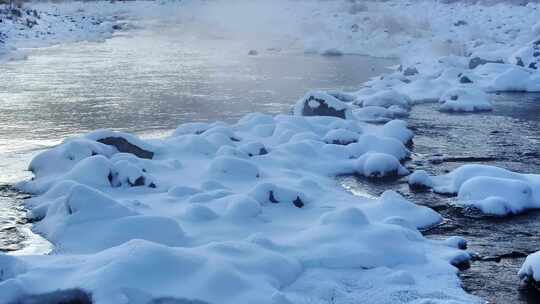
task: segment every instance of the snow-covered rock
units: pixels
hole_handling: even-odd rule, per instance
[[[533,41],[528,45],[520,49],[510,57],[510,62],[519,66],[524,67],[531,69],[536,70],[540,69],[540,38]]]
[[[518,272],[518,276],[525,282],[538,287],[538,282],[540,282],[540,251],[529,255],[526,259]]]
[[[440,105],[439,109],[442,111],[462,112],[488,111],[493,109],[488,95],[478,88],[470,87],[465,88],[463,87],[457,87],[459,88],[454,88],[447,91],[442,95],[439,101]]]
[[[371,95],[365,96],[358,96],[356,103],[357,103],[365,107],[374,106],[388,108],[392,106],[396,106],[405,109],[410,109],[411,101],[409,97],[403,94],[401,94],[393,90],[383,90],[375,93]]]
[[[535,209],[540,208],[540,179],[537,175],[529,174],[521,174],[509,171],[501,168],[483,165],[464,165],[447,174],[433,177],[425,177],[431,180],[430,184],[436,192],[458,194],[458,204],[468,206],[473,206],[484,213],[494,215],[501,216],[520,213],[530,209]]]
[[[304,97],[297,102],[293,110],[295,115],[304,116],[327,116],[338,117],[344,119],[351,118],[352,114],[350,106],[331,95],[321,91],[313,91],[307,93]]]

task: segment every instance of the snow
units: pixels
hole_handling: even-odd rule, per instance
[[[356,197],[344,191],[333,178],[339,175],[355,175],[371,178],[400,177],[410,172],[400,163],[411,155],[407,147],[414,135],[402,119],[417,102],[440,102],[440,111],[491,111],[490,93],[502,91],[540,91],[538,64],[538,4],[522,6],[466,4],[460,3],[384,1],[362,3],[335,1],[278,1],[238,1],[231,5],[185,1],[186,10],[194,9],[204,21],[240,32],[263,31],[282,32],[303,44],[304,51],[329,56],[360,54],[400,58],[401,67],[361,85],[357,92],[311,91],[294,104],[291,115],[249,114],[235,123],[188,123],[179,126],[169,137],[145,141],[131,134],[100,130],[66,141],[36,156],[28,166],[36,178],[18,185],[20,189],[36,195],[25,202],[35,222],[34,229],[55,244],[54,253],[46,256],[0,256],[0,302],[13,302],[30,295],[80,288],[91,293],[95,303],[144,303],[152,299],[171,297],[223,303],[358,303],[370,297],[388,303],[401,303],[400,294],[412,295],[409,300],[442,303],[479,302],[461,289],[454,265],[470,259],[464,238],[454,237],[440,241],[425,239],[418,230],[441,223],[442,217],[431,209],[411,203],[396,192],[387,191],[375,199]],[[23,48],[80,40],[97,41],[111,37],[116,29],[129,27],[132,20],[142,16],[178,17],[179,3],[155,4],[136,2],[119,5],[101,2],[91,3],[35,4],[42,18],[35,27],[19,27],[22,21],[13,19],[0,24],[0,32],[7,33],[0,44],[2,60],[24,58]],[[410,186],[433,188],[434,192],[456,194],[458,205],[474,207],[485,213],[502,216],[540,207],[540,178],[536,175],[517,173],[491,166],[467,165],[439,177],[420,170],[407,177]],[[106,138],[119,138],[152,156],[139,157],[102,141]],[[538,257],[535,253],[527,259],[519,276],[535,278]],[[239,22],[226,24],[232,17]],[[42,35],[49,26],[51,34]],[[239,12],[248,17],[237,19]]]
[[[481,90],[476,88],[454,88],[444,92],[439,101],[441,111],[462,112],[488,111],[492,110],[492,106],[489,100],[489,96]]]
[[[486,214],[501,216],[520,213],[530,209],[536,209],[540,208],[540,176],[533,174],[521,174],[509,171],[498,167],[483,165],[464,165],[445,175],[431,177],[424,173],[413,174],[408,180],[416,180],[415,184],[419,184],[428,187],[433,187],[435,192],[450,194],[457,194],[457,204],[465,206],[472,206]]]
[[[540,252],[536,252],[529,255],[524,262],[517,275],[523,280],[527,282],[540,282]]]
[[[395,192],[385,192],[378,200],[353,196],[337,185],[334,176],[344,174],[357,174],[375,178],[408,174],[400,162],[410,154],[405,145],[413,136],[404,121],[395,120],[382,125],[368,124],[352,116],[345,119],[329,116],[267,115],[253,113],[234,123],[187,124],[179,126],[173,134],[165,138],[144,140],[128,134],[102,130],[70,139],[36,156],[32,163],[35,179],[18,184],[19,188],[36,194],[25,203],[35,221],[34,229],[55,244],[54,254],[39,257],[30,255],[11,258],[0,255],[1,267],[5,277],[0,283],[0,302],[10,302],[30,294],[40,294],[75,288],[90,292],[95,303],[112,303],[169,297],[226,303],[294,303],[302,298],[313,298],[323,302],[327,295],[316,289],[302,289],[305,285],[320,284],[318,276],[324,274],[324,282],[339,289],[343,288],[341,277],[355,272],[358,278],[373,280],[378,289],[390,289],[395,293],[406,291],[423,291],[438,285],[442,303],[456,298],[468,303],[477,301],[460,289],[454,264],[471,258],[451,241],[427,240],[417,229],[437,225],[443,219],[434,210],[411,203]],[[153,152],[153,158],[140,158],[97,141],[104,137],[119,138]],[[365,298],[370,290],[360,288],[340,297],[351,301]],[[443,279],[426,287],[420,284],[435,274]],[[341,106],[343,102],[330,99],[333,106]],[[143,176],[145,183],[135,182]]]
[[[410,107],[411,102],[409,98],[405,95],[399,93],[393,90],[381,90],[371,95],[365,96],[361,96],[357,97],[358,103],[365,107],[370,106],[377,106],[387,108],[391,106],[397,106],[406,109]]]
[[[429,188],[433,187],[433,182],[427,172],[423,170],[417,170],[412,173],[412,174],[408,176],[408,183],[411,187],[416,188]]]
[[[345,54],[356,54],[399,58],[402,64],[394,71],[363,84],[356,94],[355,103],[364,107],[353,111],[360,119],[370,122],[385,122],[405,114],[412,104],[424,102],[440,102],[442,111],[474,112],[491,110],[492,106],[487,93],[506,91],[540,92],[540,72],[538,68],[540,57],[540,47],[538,29],[538,14],[539,4],[531,2],[525,6],[518,6],[503,2],[492,5],[478,3],[418,1],[412,2],[392,1],[362,2],[362,9],[355,9],[358,3],[326,5],[324,9],[315,11],[323,16],[317,24],[306,24],[318,28],[317,34],[304,34],[306,49],[324,54],[328,49],[338,49]],[[402,112],[389,111],[391,105]],[[418,10],[426,13],[418,16]]]

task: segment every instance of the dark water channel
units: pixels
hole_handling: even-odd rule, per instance
[[[438,112],[434,104],[417,105],[412,111],[408,122],[415,132],[412,160],[407,163],[408,169],[423,169],[432,174],[443,174],[464,164],[473,163],[492,165],[523,173],[540,173],[540,94],[520,94],[516,93],[495,95],[495,108],[493,112],[469,114],[451,114]],[[509,303],[540,303],[540,294],[522,285],[517,277],[517,273],[527,254],[540,250],[540,211],[531,211],[520,215],[503,218],[485,217],[472,210],[465,210],[452,205],[455,198],[438,195],[432,192],[415,192],[409,189],[405,179],[389,182],[376,183],[345,177],[344,182],[349,189],[373,195],[378,195],[388,189],[394,189],[416,203],[428,206],[439,212],[445,219],[445,223],[424,232],[430,238],[444,238],[455,235],[465,237],[468,242],[468,250],[475,255],[470,268],[460,273],[464,287],[468,292],[480,296],[490,303],[504,304]]]

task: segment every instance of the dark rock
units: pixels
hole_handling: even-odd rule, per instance
[[[122,29],[122,25],[118,24],[116,24],[112,26],[112,29],[115,30],[120,30]]]
[[[124,138],[120,137],[107,137],[97,140],[97,141],[101,143],[115,147],[119,152],[128,153],[133,154],[140,158],[151,159],[153,158],[154,154],[153,152],[145,150],[137,146],[132,144]]]
[[[135,187],[140,186],[144,186],[145,184],[145,177],[143,176],[139,176],[132,184],[129,180],[128,182],[131,186]]]
[[[465,260],[465,261],[454,262],[450,263],[461,271],[463,271],[469,269],[471,265],[469,260]]]
[[[301,208],[305,205],[303,201],[301,200],[299,196],[297,196],[297,198],[292,202],[297,208]],[[273,191],[269,191],[269,200],[270,202],[275,204],[280,202],[275,198],[274,193]]]
[[[297,197],[293,202],[293,203],[296,207],[301,208],[304,206],[304,202],[299,198],[301,197]]]
[[[404,76],[413,76],[419,73],[417,69],[414,67],[409,67],[405,69],[403,73]]]
[[[318,98],[311,95],[304,101],[304,105],[302,111],[302,116],[327,116],[336,117],[344,119],[346,118],[346,109],[337,110],[332,107],[328,106],[328,104],[324,99]],[[311,101],[315,101],[320,104],[315,108],[310,107],[309,104]]]
[[[92,304],[92,296],[87,292],[80,289],[69,289],[67,290],[58,290],[53,292],[37,295],[28,295],[24,296],[8,304]]]
[[[345,146],[350,144],[355,143],[358,141],[356,140],[345,141],[343,140],[334,140],[330,143],[332,144],[339,145],[343,145]]]
[[[516,57],[516,65],[523,67],[525,66],[523,62],[522,58],[518,57]]]
[[[247,55],[254,56],[258,55],[258,51],[255,50],[251,50],[247,53],[249,54]]]
[[[498,63],[500,64],[505,63],[501,60],[497,60],[493,61],[494,60],[489,60],[483,59],[479,57],[473,57],[469,62],[469,69],[474,69],[479,66],[488,63]]]
[[[456,22],[455,21],[454,26],[461,26],[468,25],[468,24],[467,22],[463,20],[460,20]]]
[[[275,199],[273,191],[270,191],[269,194],[269,201],[272,203],[278,203],[280,202]]]
[[[465,76],[461,76],[459,82],[462,84],[473,83],[473,82],[469,77]]]
[[[14,16],[19,18],[22,17],[22,13],[21,10],[17,9],[18,8],[15,8],[11,9],[11,14]]]
[[[409,183],[409,188],[414,192],[425,192],[430,190],[430,186],[429,188],[427,185],[419,183]]]

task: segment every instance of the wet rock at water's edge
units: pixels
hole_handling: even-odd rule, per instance
[[[140,158],[151,159],[153,158],[154,154],[153,152],[145,150],[131,143],[124,138],[120,137],[106,137],[97,140],[98,142],[115,147],[119,152],[133,154]]]

